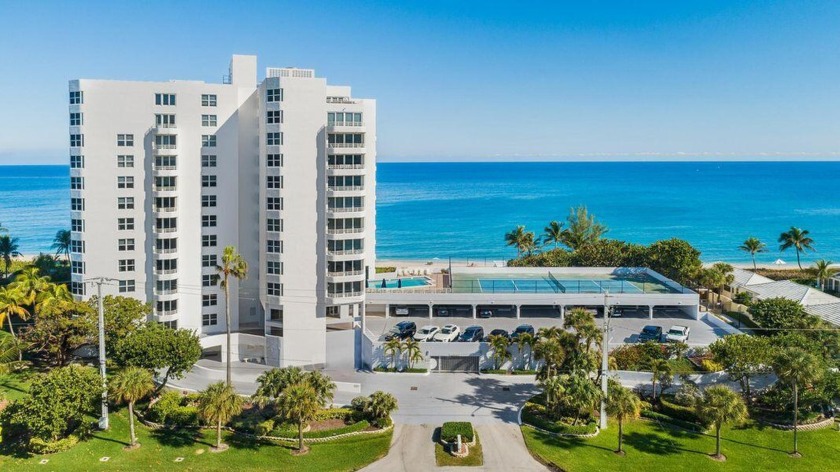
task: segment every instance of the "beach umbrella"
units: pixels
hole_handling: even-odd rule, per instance
[[[400,279],[398,279],[398,288],[402,288],[402,280]]]
[[[785,261],[781,259],[777,259],[774,263],[776,265],[786,265],[786,263]]]
[[[387,288],[386,280],[384,278],[382,279],[381,288]]]

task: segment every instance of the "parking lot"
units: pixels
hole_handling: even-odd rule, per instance
[[[673,325],[688,326],[691,330],[688,344],[694,346],[706,346],[727,333],[703,319],[695,320],[686,315],[680,315],[673,312],[656,312],[653,320],[628,310],[622,317],[611,318],[611,345],[634,343],[638,342],[638,334],[645,325],[661,326],[664,333]],[[494,329],[503,329],[510,332],[522,324],[530,324],[537,330],[543,327],[562,326],[559,317],[545,317],[523,316],[520,320],[513,317],[495,317],[485,319],[460,316],[436,317],[430,319],[426,316],[407,316],[386,318],[382,316],[366,316],[368,329],[382,340],[382,336],[399,321],[414,321],[419,329],[427,324],[442,327],[447,324],[456,324],[463,331],[467,326],[476,325],[483,327],[485,335]],[[597,317],[596,322],[600,327],[603,322],[602,317]]]

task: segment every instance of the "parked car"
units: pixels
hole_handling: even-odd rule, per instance
[[[510,335],[506,330],[502,329],[493,329],[489,334],[485,340],[485,341],[489,341],[489,338],[493,336],[501,336],[507,338],[508,340],[510,339]]]
[[[458,340],[460,342],[481,342],[484,338],[484,331],[482,327],[475,325],[466,327]]]
[[[478,316],[478,317],[483,318],[491,318],[493,315],[493,311],[490,309],[483,309],[479,311]]]
[[[624,313],[624,309],[622,308],[613,308],[612,313],[611,311],[610,317],[617,318],[618,318],[622,317]]]
[[[415,341],[421,342],[428,341],[432,341],[434,337],[440,330],[439,326],[430,325],[426,325],[421,328],[413,337]]]
[[[442,317],[446,317],[450,316],[451,312],[448,308],[439,308],[435,311],[437,311],[437,315],[435,316]]]
[[[460,329],[457,325],[451,324],[447,324],[438,332],[433,336],[432,341],[441,342],[449,342],[456,341],[460,335]]]
[[[639,341],[644,342],[648,341],[661,342],[662,334],[662,328],[663,327],[659,326],[648,325],[644,327],[639,335]]]
[[[395,316],[409,316],[410,312],[408,307],[404,306],[397,306],[395,309]]]
[[[385,335],[385,340],[397,339],[401,339],[400,340],[409,338],[415,335],[416,331],[416,323],[409,321],[403,321],[398,323],[392,327],[390,331]]]
[[[675,325],[670,328],[666,334],[666,341],[671,342],[687,342],[689,338],[690,332],[690,328],[686,326]]]
[[[528,324],[524,324],[519,326],[511,333],[510,337],[511,341],[515,341],[522,333],[527,333],[533,336],[535,334],[535,330],[533,326]]]

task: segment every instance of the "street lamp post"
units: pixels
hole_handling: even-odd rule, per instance
[[[87,281],[97,285],[98,324],[99,359],[100,373],[102,380],[101,415],[98,423],[100,430],[107,430],[109,427],[109,417],[107,387],[106,366],[105,343],[104,310],[102,291],[102,285],[109,281],[115,280],[103,277],[98,277]]]
[[[601,381],[602,397],[600,405],[600,429],[607,429],[607,420],[606,405],[608,390],[608,355],[610,314],[609,297],[609,291],[605,291],[604,300],[604,319],[603,328],[602,351]]]

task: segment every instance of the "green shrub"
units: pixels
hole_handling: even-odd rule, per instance
[[[698,424],[702,424],[702,422],[697,416],[693,406],[684,406],[673,403],[661,397],[658,408],[659,412],[677,420]]]
[[[254,430],[255,434],[259,436],[263,436],[267,435],[273,431],[275,426],[275,422],[273,419],[269,419],[259,423]]]
[[[28,445],[28,450],[35,454],[50,454],[62,452],[68,450],[77,444],[79,440],[79,437],[75,435],[66,436],[68,437],[53,441],[47,441],[37,437],[31,438]]]
[[[718,372],[722,371],[724,367],[719,363],[711,359],[703,359],[701,362],[701,369],[706,372]]]
[[[148,413],[148,419],[154,422],[177,427],[195,427],[200,425],[197,407],[191,404],[189,396],[182,396],[179,392],[173,391],[167,391],[162,394],[159,400],[150,407]]]
[[[384,266],[380,267],[376,267],[374,272],[378,274],[383,273],[387,273],[394,272],[396,271],[396,267],[392,266]]]
[[[366,408],[369,402],[369,398],[364,396],[359,396],[352,399],[350,404],[350,408],[358,412],[363,412]]]
[[[312,439],[317,438],[324,438],[364,430],[370,427],[369,421],[364,420],[356,423],[338,428],[315,431],[308,431],[303,433],[303,437]],[[285,422],[276,425],[270,432],[270,436],[289,438],[297,438],[298,434],[298,429],[296,424]]]
[[[177,427],[196,427],[200,425],[200,419],[198,413],[197,407],[193,406],[180,406],[174,410],[167,416],[165,424]]]
[[[267,419],[263,415],[261,410],[257,408],[251,408],[246,410],[245,410],[239,415],[238,415],[231,420],[230,425],[232,428],[238,431],[249,432],[254,432],[259,424]]]
[[[353,410],[346,408],[330,408],[319,410],[316,414],[314,420],[316,421],[320,421],[332,419],[340,419],[345,420],[353,414]]]
[[[440,436],[442,441],[450,442],[454,442],[457,440],[457,436],[460,435],[463,441],[472,442],[474,437],[474,432],[472,424],[469,422],[446,422],[442,424]]]
[[[579,435],[594,434],[597,430],[597,424],[593,421],[576,425],[572,425],[561,421],[556,421],[552,420],[545,415],[545,407],[534,403],[527,403],[522,412],[522,422],[538,428],[558,434]]]
[[[182,397],[180,393],[175,391],[165,391],[160,397],[147,411],[147,419],[150,421],[163,424],[170,413],[180,406]]]

